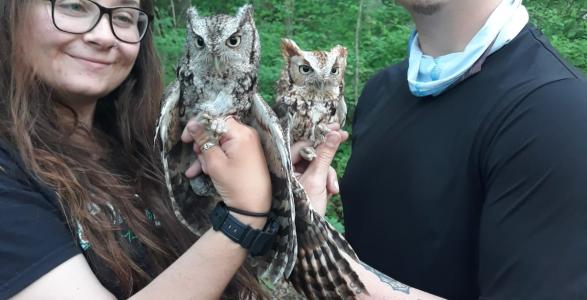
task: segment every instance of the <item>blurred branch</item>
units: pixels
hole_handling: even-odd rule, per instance
[[[354,103],[358,103],[359,91],[359,83],[360,79],[359,75],[360,67],[360,34],[362,22],[363,12],[364,0],[360,0],[358,9],[357,20],[355,31],[355,67],[354,90]]]

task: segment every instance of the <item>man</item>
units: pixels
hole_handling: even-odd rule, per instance
[[[409,294],[417,289],[450,299],[586,299],[587,293],[587,84],[583,75],[564,62],[538,30],[529,25],[527,12],[520,0],[398,0],[412,15],[417,30],[410,41],[409,59],[377,73],[366,85],[357,106],[353,128],[353,151],[341,187],[348,239],[363,261],[393,278],[380,277],[393,288]],[[414,288],[401,289],[397,280]]]

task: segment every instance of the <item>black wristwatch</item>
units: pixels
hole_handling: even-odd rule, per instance
[[[249,226],[244,224],[230,214],[225,202],[219,202],[210,214],[210,219],[212,226],[215,231],[221,231],[229,238],[233,241],[239,244],[244,248],[247,249],[252,256],[264,255],[272,246],[278,231],[279,226],[273,214],[270,214],[264,227],[263,230],[254,229]]]

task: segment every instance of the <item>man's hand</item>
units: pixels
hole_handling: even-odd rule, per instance
[[[295,171],[298,175],[298,179],[304,188],[311,202],[313,209],[318,212],[321,216],[325,215],[328,198],[334,194],[338,194],[339,190],[337,175],[335,170],[331,166],[332,161],[340,144],[348,139],[348,133],[340,128],[339,124],[329,124],[331,132],[326,135],[326,141],[316,147],[317,156],[313,161],[309,162],[303,159],[300,155],[300,150],[305,147],[312,145],[308,142],[299,142],[294,144],[291,149],[292,157],[292,162],[294,165]]]

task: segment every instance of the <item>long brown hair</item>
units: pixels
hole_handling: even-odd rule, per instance
[[[25,31],[31,0],[0,0],[0,111],[0,136],[15,145],[24,163],[34,176],[54,190],[73,236],[78,225],[83,229],[83,238],[89,242],[98,262],[89,261],[90,265],[101,264],[114,273],[124,294],[128,296],[146,285],[191,246],[197,238],[175,219],[167,201],[157,147],[152,142],[160,106],[159,99],[162,92],[162,77],[160,64],[153,44],[153,36],[150,30],[143,39],[137,59],[129,76],[115,91],[98,101],[92,129],[87,129],[77,121],[77,113],[54,97],[51,89],[35,75],[32,67],[23,54],[26,50]],[[259,284],[248,270],[241,268],[224,292],[225,298],[259,298],[264,296]],[[146,249],[150,272],[139,262],[134,261],[127,242],[118,235],[119,225],[113,223],[111,204]],[[72,115],[75,124],[64,126],[56,112],[56,106],[66,107]],[[153,0],[141,0],[141,7],[150,14],[154,11]],[[146,210],[151,211],[159,223],[156,227],[146,214]],[[90,206],[98,207],[101,213],[91,212]]]

